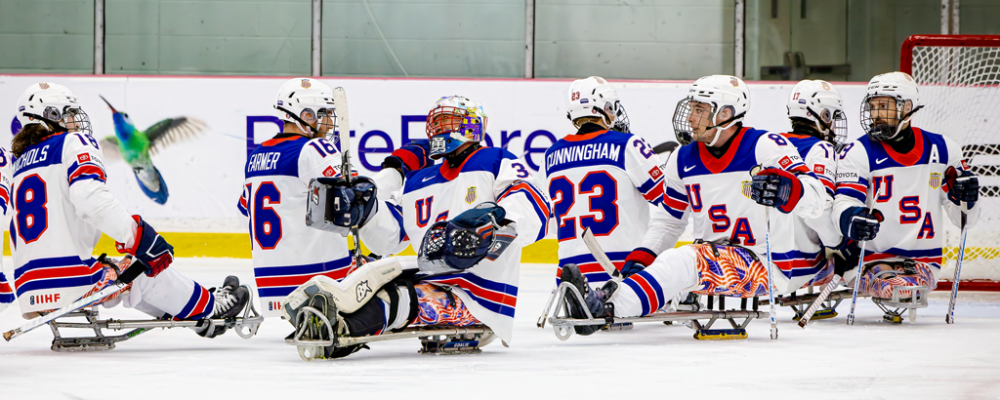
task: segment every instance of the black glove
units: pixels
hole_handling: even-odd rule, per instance
[[[776,168],[765,168],[752,177],[751,198],[756,202],[761,205],[774,207],[784,213],[790,213],[801,199],[803,191],[801,183],[796,176],[784,170]]]
[[[834,262],[835,274],[842,277],[849,271],[857,267],[859,262],[860,250],[857,241],[845,237],[837,247],[826,247],[828,259]]]
[[[627,257],[621,271],[622,276],[626,278],[645,269],[648,266],[656,259],[656,254],[651,250],[641,247],[640,247],[633,250]]]
[[[421,169],[433,164],[433,161],[429,158],[430,150],[429,139],[414,139],[392,152],[390,156],[386,157],[382,164],[382,168],[393,168],[399,170],[404,177],[410,172]]]
[[[949,166],[945,172],[945,183],[942,188],[947,192],[947,197],[954,205],[961,206],[962,202],[968,203],[968,209],[972,210],[979,196],[979,183],[978,178],[970,171],[963,169],[957,169]]]
[[[354,226],[362,226],[377,212],[376,185],[369,177],[353,177],[349,186],[342,177],[334,177],[332,178],[317,178],[320,183],[331,186],[327,193],[327,220],[334,225],[346,228]]]
[[[843,236],[850,239],[862,241],[867,241],[875,238],[879,230],[880,222],[884,221],[884,216],[878,209],[872,209],[870,212],[866,207],[849,207],[840,215],[840,226]]]

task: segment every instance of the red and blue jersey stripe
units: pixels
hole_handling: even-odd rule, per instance
[[[637,188],[642,194],[644,199],[655,206],[660,206],[663,201],[664,194],[663,185],[662,186],[663,180],[662,176],[656,180],[648,179],[642,185]]]
[[[9,194],[9,189],[6,185],[0,184],[0,206],[3,210],[3,213],[6,214],[8,210],[8,205],[10,201]]]
[[[810,253],[793,250],[785,253],[772,253],[772,262],[777,266],[784,276],[790,279],[796,277],[813,275],[818,273],[826,266],[827,262],[822,253]]]
[[[421,281],[456,286],[460,288],[469,295],[471,299],[488,310],[505,316],[513,318],[516,304],[518,287],[489,280],[470,273],[460,273],[422,278]]]
[[[194,283],[194,288],[190,296],[189,300],[180,312],[173,317],[177,320],[197,320],[210,317],[214,309],[215,298],[213,294],[197,283]]]
[[[664,207],[670,215],[677,219],[682,219],[685,211],[689,208],[689,201],[687,195],[667,186],[664,198]]]
[[[604,268],[600,265],[592,254],[584,254],[580,255],[559,259],[559,265],[562,266],[569,264],[576,264],[581,272],[583,273],[589,282],[602,282],[611,280],[611,276],[605,272]],[[625,250],[624,252],[611,252],[605,253],[617,270],[621,270],[630,252]],[[556,283],[559,284],[560,280],[561,269],[557,269],[556,278]]]
[[[642,315],[647,315],[657,311],[664,306],[666,302],[664,296],[661,285],[649,272],[644,270],[632,275],[628,278],[622,281],[626,287],[630,288],[637,296],[640,300],[642,308]]]
[[[524,195],[532,206],[541,223],[541,228],[537,234],[535,241],[541,240],[546,235],[550,212],[549,205],[546,199],[535,186],[525,181],[517,181],[501,192],[497,199],[498,204],[504,199],[510,195],[520,193]]]
[[[918,250],[907,250],[895,248],[890,249],[877,253],[867,250],[865,251],[864,262],[868,262],[892,258],[902,258],[911,259],[918,262],[926,263],[938,269],[941,269],[942,257],[943,253],[941,248],[937,248]]]
[[[106,174],[103,168],[98,164],[92,161],[88,157],[88,161],[81,162],[76,161],[67,169],[69,186],[77,182],[89,179],[93,179],[102,182],[106,182]]]
[[[12,303],[15,299],[14,293],[6,277],[3,272],[0,272],[0,304],[8,304]]]
[[[21,297],[25,292],[37,290],[71,288],[93,285],[99,281],[103,275],[103,267],[93,259],[85,261],[73,256],[33,260],[15,269],[14,280],[17,296]]]
[[[298,287],[317,275],[323,275],[336,280],[344,279],[350,269],[351,263],[351,257],[347,256],[340,259],[322,263],[290,266],[280,266],[258,267],[254,268],[259,297],[285,297]]]
[[[836,187],[836,195],[846,195],[854,198],[864,203],[866,202],[869,184],[868,180],[862,177],[858,177],[858,182],[837,182]]]

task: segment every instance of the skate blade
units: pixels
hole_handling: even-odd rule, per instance
[[[839,314],[834,310],[827,309],[825,310],[820,310],[814,313],[809,321],[830,319],[838,316]],[[798,314],[793,317],[793,320],[798,321],[801,319],[801,315]]]
[[[616,331],[625,331],[632,330],[634,326],[630,321],[625,323],[615,323],[604,326],[599,330],[607,332]]]
[[[738,340],[747,339],[748,335],[744,329],[719,329],[717,330],[699,330],[694,335],[695,340]]]

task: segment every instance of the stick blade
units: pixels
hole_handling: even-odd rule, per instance
[[[588,226],[583,233],[582,238],[585,244],[597,261],[607,273],[613,277],[619,277],[620,275],[614,265],[601,247]]]
[[[350,150],[350,127],[349,110],[346,91],[343,87],[335,87],[333,91],[334,104],[336,108],[337,130],[338,140],[341,146],[341,151],[346,152]]]

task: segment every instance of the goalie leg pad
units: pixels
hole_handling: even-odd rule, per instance
[[[286,319],[294,323],[296,314],[301,307],[307,303],[310,297],[321,291],[328,294],[332,298],[340,312],[347,314],[354,313],[375,297],[376,293],[384,286],[404,272],[397,258],[389,257],[384,259],[366,263],[339,282],[321,275],[314,277],[288,295],[283,302],[283,311]]]

